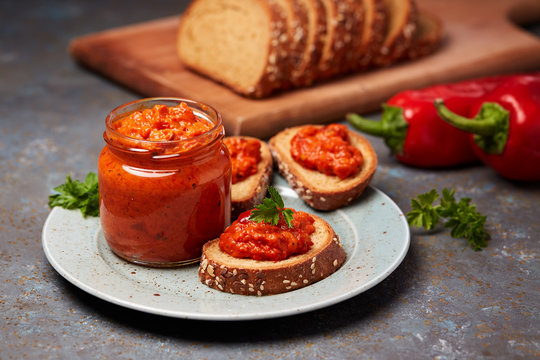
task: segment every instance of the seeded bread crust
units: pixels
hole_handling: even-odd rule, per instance
[[[185,12],[179,27],[177,39],[177,52],[184,65],[199,73],[224,84],[241,94],[250,97],[259,98],[267,96],[276,90],[281,88],[286,78],[286,62],[289,38],[286,18],[281,9],[274,0],[224,0],[220,1],[210,0],[194,0]],[[240,8],[249,13],[248,5],[262,7],[268,19],[267,23],[269,27],[266,53],[257,54],[264,57],[265,64],[257,79],[247,86],[241,86],[236,82],[236,78],[224,76],[224,72],[202,66],[190,51],[200,42],[210,44],[221,42],[221,33],[209,29],[204,33],[200,33],[198,25],[205,22],[204,15],[217,13],[213,7],[217,6],[226,9],[230,12]],[[226,57],[230,55],[226,52],[212,52],[211,57]],[[241,12],[237,18],[242,20]],[[244,59],[248,64],[251,59]],[[232,45],[230,51],[235,51]],[[240,20],[238,26],[242,26]],[[208,53],[203,56],[210,56]]]
[[[260,296],[278,294],[299,289],[326,278],[340,268],[346,259],[346,254],[342,247],[338,236],[326,221],[315,215],[311,215],[315,220],[315,233],[311,235],[313,245],[308,252],[279,261],[264,261],[235,258],[219,249],[219,239],[212,240],[204,245],[199,270],[199,278],[201,282],[214,289],[233,294]]]
[[[370,142],[356,132],[349,131],[350,143],[361,151],[364,161],[362,167],[355,176],[344,179],[334,176],[329,176],[318,171],[305,168],[296,162],[291,155],[291,141],[294,136],[303,126],[298,126],[283,130],[268,141],[272,155],[280,173],[286,180],[292,189],[312,208],[325,211],[334,210],[348,205],[362,194],[374,175],[377,165],[377,156]]]
[[[419,10],[417,20],[417,26],[410,46],[404,54],[403,57],[404,60],[414,60],[428,55],[436,51],[440,44],[443,36],[442,21],[436,16],[430,13],[426,13],[425,11]]]
[[[257,173],[254,174],[242,181],[232,184],[231,191],[231,218],[234,220],[244,211],[251,209],[262,201],[266,194],[268,185],[270,184],[272,176],[273,164],[273,160],[268,145],[264,142],[256,138],[245,136],[238,136],[235,138],[241,138],[258,141],[261,145],[261,160],[258,165]]]
[[[311,85],[316,79],[318,72],[318,66],[324,46],[324,40],[326,32],[326,14],[322,0],[299,0],[302,7],[305,12],[307,25],[306,30],[306,44],[300,65],[293,70],[292,79],[294,85],[298,87]]]
[[[414,0],[385,0],[385,6],[387,17],[387,26],[385,38],[379,52],[373,59],[374,64],[381,67],[388,66],[396,62],[407,50],[410,47],[416,27],[417,13],[417,7]]]

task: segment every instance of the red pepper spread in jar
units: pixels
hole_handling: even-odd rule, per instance
[[[224,142],[230,152],[232,165],[232,183],[235,184],[249,177],[257,172],[258,165],[261,160],[260,143],[256,140],[240,138],[225,138]]]
[[[291,155],[293,159],[303,166],[309,169],[315,170],[328,175],[335,175],[342,179],[355,175],[359,170],[363,163],[363,157],[360,150],[350,144],[348,133],[346,126],[338,124],[331,124],[321,128],[311,126],[307,126],[298,131],[291,141]]]
[[[222,127],[216,127],[210,120],[195,115],[192,109],[184,102],[176,106],[157,105],[143,110],[138,103],[136,108],[125,116],[107,120],[107,129],[104,137],[107,143],[100,156],[98,166],[100,198],[100,219],[105,237],[112,250],[121,257],[132,262],[154,266],[171,266],[198,260],[204,243],[219,236],[230,221],[230,160],[225,146],[221,140],[224,134]]]
[[[132,138],[153,141],[171,141],[188,139],[202,134],[210,130],[213,125],[196,117],[191,108],[183,101],[178,107],[169,107],[165,105],[156,105],[151,108],[135,111],[123,118],[113,123],[113,128],[122,134]]]
[[[309,236],[315,232],[314,219],[307,213],[293,210],[292,228],[290,229],[280,213],[280,219],[277,225],[273,225],[263,222],[259,223],[249,220],[251,209],[241,214],[237,220],[230,226],[225,231],[220,237],[219,245],[221,250],[234,257],[241,258],[250,258],[256,260],[267,260],[276,261],[286,259],[295,254],[302,254],[308,251],[313,244]]]

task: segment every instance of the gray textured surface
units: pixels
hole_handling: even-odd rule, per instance
[[[179,357],[209,359],[263,358],[314,359],[398,358],[455,359],[486,357],[499,359],[540,357],[540,221],[540,186],[507,182],[480,165],[454,169],[433,171],[406,168],[392,159],[381,141],[372,139],[380,158],[380,166],[372,183],[393,198],[404,211],[409,210],[409,198],[432,188],[455,187],[457,195],[471,197],[481,211],[488,215],[488,226],[493,238],[486,250],[475,253],[460,240],[451,239],[446,231],[430,233],[414,230],[410,250],[402,265],[385,281],[362,295],[325,309],[292,317],[260,321],[221,323],[178,320],[145,314],[115,306],[85,293],[61,278],[48,263],[41,248],[41,229],[48,212],[47,199],[52,187],[61,183],[68,172],[79,178],[96,169],[97,156],[103,144],[104,118],[108,110],[140,96],[76,65],[65,50],[70,38],[100,30],[175,14],[183,10],[185,1],[114,1],[70,2],[57,1],[3,1],[0,5],[0,264],[0,359],[87,359],[166,359]]]

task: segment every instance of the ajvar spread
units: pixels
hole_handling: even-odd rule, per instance
[[[321,128],[310,126],[306,126],[299,130],[291,140],[291,155],[294,160],[303,166],[309,169],[315,170],[328,175],[335,175],[342,179],[355,175],[359,170],[363,163],[363,157],[359,149],[350,144],[348,133],[346,126],[339,124],[331,124]]]
[[[210,130],[214,126],[209,122],[198,119],[186,103],[182,102],[179,106],[173,107],[169,107],[165,105],[156,105],[151,108],[138,110],[133,112],[127,116],[116,121],[112,124],[113,128],[122,134],[132,138],[153,141],[171,141],[188,139],[202,134]]]
[[[232,183],[235,184],[249,177],[257,172],[259,162],[261,161],[261,146],[259,141],[251,139],[231,137],[224,139],[224,142],[230,152],[232,165]]]
[[[230,225],[220,237],[219,245],[221,250],[234,257],[241,258],[250,258],[256,260],[266,260],[277,261],[286,259],[293,255],[307,252],[313,244],[310,237],[315,232],[314,219],[307,213],[293,210],[292,228],[289,228],[281,214],[280,219],[277,225],[273,225],[263,222],[259,223],[249,220],[251,209],[240,215],[238,219]]]
[[[152,266],[172,266],[200,258],[203,243],[218,236],[230,222],[230,160],[225,146],[221,140],[224,134],[223,128],[217,129],[208,119],[199,119],[185,103],[177,107],[157,105],[149,109],[135,111],[124,117],[108,122],[104,137],[107,143],[100,156],[98,166],[100,197],[100,215],[103,232],[110,247],[118,255],[129,261]],[[184,139],[197,140],[188,147],[176,146],[171,149],[184,149],[184,153],[170,153],[171,148],[164,152],[159,151],[165,139],[171,140]],[[137,142],[132,139],[149,140]]]

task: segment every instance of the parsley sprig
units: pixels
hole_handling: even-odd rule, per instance
[[[49,207],[51,208],[59,206],[68,209],[79,209],[84,217],[91,216],[99,216],[99,202],[98,179],[96,173],[90,172],[86,177],[85,181],[81,182],[78,180],[72,180],[69,174],[67,175],[65,183],[54,188],[54,189],[58,194],[49,195]]]
[[[249,218],[250,220],[258,223],[263,222],[269,223],[272,225],[277,225],[280,218],[280,214],[282,215],[289,228],[292,228],[293,211],[290,209],[285,209],[283,200],[277,190],[273,186],[268,186],[268,192],[271,198],[265,197],[260,205],[256,206],[252,211]]]
[[[463,198],[456,202],[455,197],[455,190],[445,188],[442,192],[442,196],[438,205],[432,205],[439,197],[438,192],[434,189],[426,193],[418,195],[417,199],[411,199],[412,210],[407,213],[407,218],[409,225],[417,227],[423,227],[427,230],[433,229],[443,217],[447,220],[442,225],[447,228],[451,228],[451,236],[455,238],[465,238],[473,249],[477,251],[487,246],[487,241],[491,237],[485,228],[485,222],[487,217],[478,212],[475,205],[471,203],[471,198]]]

